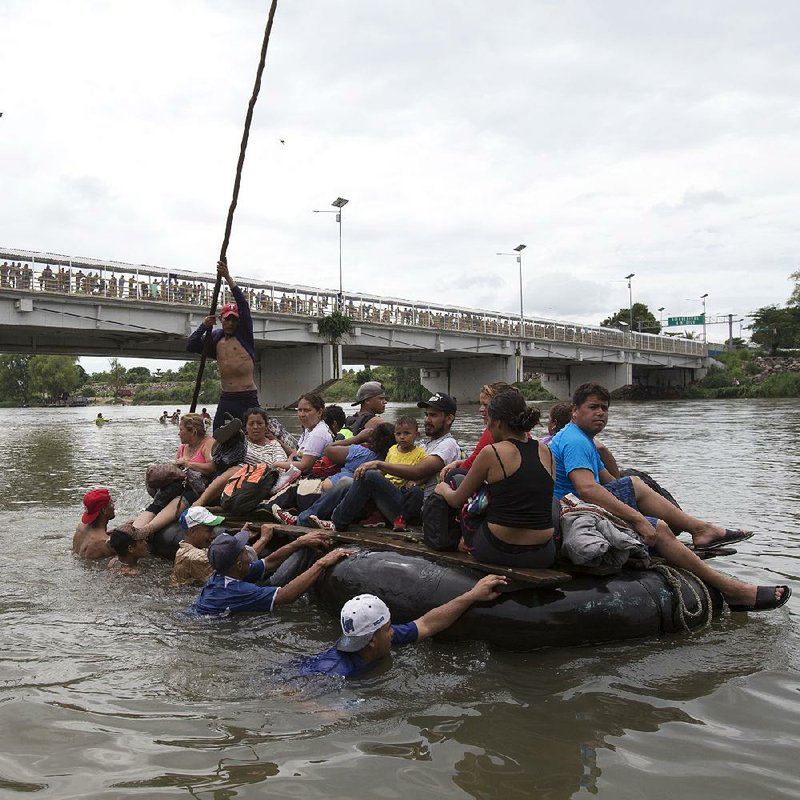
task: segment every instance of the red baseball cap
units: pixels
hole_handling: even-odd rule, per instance
[[[83,503],[87,511],[82,516],[81,521],[86,524],[92,523],[99,515],[101,511],[111,500],[109,489],[101,488],[90,491],[83,496]]]
[[[223,319],[229,316],[233,316],[238,319],[240,315],[236,304],[225,304],[222,308],[220,312],[220,318]]]

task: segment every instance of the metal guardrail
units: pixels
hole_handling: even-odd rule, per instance
[[[216,275],[31,251],[0,248],[0,290],[115,299],[209,308]],[[523,328],[519,318],[502,313],[345,292],[341,309],[354,321],[386,325],[503,336],[523,341],[580,344],[599,347],[702,357],[706,355],[704,342],[542,319],[525,318]],[[337,308],[339,297],[336,291],[236,277],[237,282],[247,296],[252,311],[304,317],[322,317]],[[231,301],[228,289],[224,286],[222,303]]]

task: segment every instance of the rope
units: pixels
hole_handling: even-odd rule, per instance
[[[673,613],[673,620],[678,628],[687,633],[702,630],[710,624],[712,613],[712,604],[708,589],[702,581],[687,570],[665,564],[651,564],[645,568],[656,571],[661,574],[674,596],[676,607]],[[684,583],[694,598],[696,606],[696,611],[689,611],[684,600],[681,584]],[[690,628],[689,622],[698,622],[694,628]],[[700,591],[695,588],[695,584],[699,585]]]
[[[242,173],[254,107],[259,94],[269,41],[277,5],[277,0],[272,0],[263,41],[253,91],[248,106],[235,177],[231,202],[229,207],[224,236],[220,252],[219,261],[226,262],[227,250],[230,238],[234,213],[237,205]],[[199,395],[206,360],[211,349],[212,337],[210,328],[206,333],[204,347],[199,366],[191,404],[189,412],[195,412]],[[221,284],[221,277],[218,273],[213,293],[209,316],[215,315]]]

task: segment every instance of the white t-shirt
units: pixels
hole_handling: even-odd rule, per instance
[[[443,460],[443,466],[461,458],[461,449],[458,443],[450,433],[448,433],[439,438],[422,442],[421,446],[426,450],[426,456],[436,455]],[[424,488],[424,496],[427,497],[434,491],[437,483],[439,470],[436,470],[428,479]]]
[[[332,443],[333,437],[326,423],[321,420],[311,431],[304,429],[298,441],[298,448],[295,458],[299,460],[304,455],[312,455],[318,458],[322,456],[326,447]]]

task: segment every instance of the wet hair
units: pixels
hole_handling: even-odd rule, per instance
[[[265,425],[268,425],[269,419],[268,413],[264,408],[260,407],[251,407],[245,412],[244,417],[245,425],[250,416],[254,415],[258,415],[262,417],[264,421]]]
[[[490,384],[486,384],[481,387],[480,394],[483,394],[490,398],[490,399],[503,392],[515,389],[515,387],[503,381],[499,381]]]
[[[395,425],[391,423],[381,423],[371,430],[371,449],[375,452],[379,460],[383,460],[386,456],[390,448],[395,445],[395,440],[394,433]]]
[[[126,532],[120,529],[113,529],[109,535],[109,542],[110,546],[119,557],[124,557],[135,544],[136,540]]]
[[[325,411],[324,420],[331,430],[335,427],[337,431],[342,429],[345,425],[346,419],[346,415],[343,409],[338,405],[331,405],[326,407]]]
[[[417,419],[410,416],[404,415],[396,419],[394,424],[395,428],[401,425],[407,425],[418,431],[419,430],[418,421]]]
[[[180,420],[180,424],[197,435],[199,438],[204,438],[206,434],[205,424],[201,414],[195,413],[187,413],[182,416]]]
[[[531,430],[538,422],[540,418],[540,411],[533,407],[528,407],[524,398],[518,390],[512,387],[509,389],[501,392],[492,398],[488,407],[488,416],[496,421],[503,422],[514,432],[526,432]]]
[[[572,404],[568,401],[563,401],[553,404],[549,411],[549,420],[557,425],[556,432],[565,427],[571,421],[572,413]]]
[[[582,405],[593,394],[610,405],[611,399],[609,391],[603,386],[597,383],[582,383],[575,391],[572,398],[572,404],[576,406]]]
[[[300,396],[298,403],[302,400],[304,400],[310,404],[314,409],[320,412],[324,412],[325,408],[325,402],[319,394],[314,392],[306,393]]]

